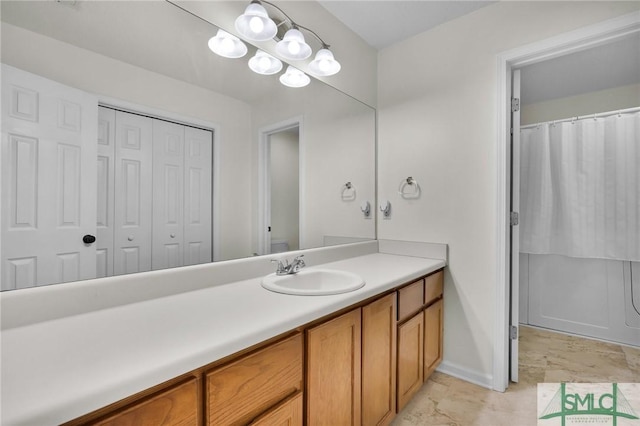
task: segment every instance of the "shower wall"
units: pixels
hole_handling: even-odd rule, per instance
[[[573,258],[559,255],[528,254],[520,253],[520,323],[537,326],[640,347],[640,263],[614,260]]]

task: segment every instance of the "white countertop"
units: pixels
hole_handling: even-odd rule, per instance
[[[444,260],[375,253],[320,265],[318,267],[348,271],[360,275],[367,284],[360,289],[349,293],[327,296],[295,296],[271,292],[261,287],[260,278],[256,278],[153,299],[3,330],[2,335],[2,389],[2,425],[50,425],[68,421],[177,376],[195,369],[380,293],[445,266]]]

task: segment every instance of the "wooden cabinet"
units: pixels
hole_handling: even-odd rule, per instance
[[[405,286],[398,290],[398,321],[401,322],[411,317],[416,313],[422,310],[424,303],[424,280],[420,279],[410,284]]]
[[[398,290],[398,351],[397,374],[397,408],[399,412],[415,394],[436,368],[442,360],[443,314],[443,271],[440,270],[408,285]],[[406,320],[412,315],[411,319]]]
[[[307,408],[306,418],[308,426],[317,425],[360,425],[361,421],[361,309],[357,308],[336,318],[307,330],[307,362],[306,367],[307,387],[305,393]]]
[[[424,365],[424,317],[423,312],[420,312],[403,324],[398,327],[398,351],[397,374],[397,398],[398,412],[402,409],[421,387],[423,383]]]
[[[428,305],[442,296],[443,292],[443,271],[439,271],[426,277],[424,281],[425,283],[425,291],[424,304]]]
[[[301,426],[303,423],[303,392],[298,392],[261,416],[251,423],[250,426]]]
[[[207,425],[246,425],[303,388],[303,336],[299,333],[280,342],[272,344],[251,354],[244,356],[233,362],[206,373],[206,411]]]
[[[396,414],[396,352],[397,348],[396,303],[396,294],[390,294],[367,305],[362,308],[362,425],[388,425]]]
[[[442,360],[443,354],[443,300],[442,298],[425,309],[424,313],[425,323],[424,350],[424,381],[426,381],[431,374]]]
[[[438,271],[371,301],[357,303],[350,312],[306,325],[236,356],[196,370],[69,422],[66,426],[87,425],[115,426],[146,425],[153,426],[248,425],[257,426],[346,425],[389,425],[397,412],[406,405],[441,361],[443,329],[442,271]]]
[[[153,395],[148,398],[133,404],[101,420],[85,423],[102,426],[159,426],[180,425],[187,426],[200,424],[199,380],[195,377],[185,382]]]

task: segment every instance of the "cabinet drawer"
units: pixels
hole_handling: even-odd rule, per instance
[[[421,309],[424,303],[424,280],[420,279],[398,290],[398,321],[402,321],[410,317]]]
[[[428,304],[435,300],[441,296],[443,292],[443,271],[439,271],[425,278],[425,298],[424,303]]]
[[[302,426],[303,422],[303,396],[302,392],[298,392],[267,412],[262,415],[250,424],[250,426],[272,426],[276,425],[297,426]]]
[[[206,374],[206,398],[208,425],[246,425],[296,392],[302,390],[303,380],[303,340],[301,334],[297,334],[280,342],[275,343]]]
[[[198,411],[200,406],[198,388],[198,380],[194,378],[186,382],[161,392],[97,422],[91,424],[102,426],[120,426],[139,425],[143,426],[178,425],[191,425],[195,426],[199,424]]]

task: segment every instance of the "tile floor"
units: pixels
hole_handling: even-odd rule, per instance
[[[580,382],[605,383],[640,383],[640,349],[571,336],[535,328],[522,326],[520,330],[520,351],[519,384],[512,383],[505,393],[497,392],[436,372],[431,377],[407,406],[396,417],[391,426],[473,426],[536,426],[537,383]]]

